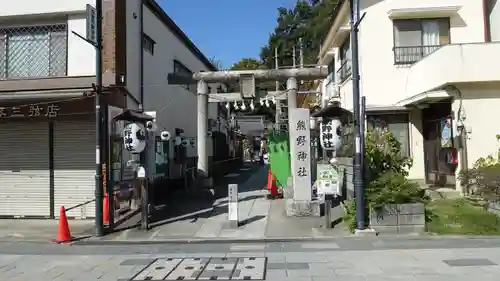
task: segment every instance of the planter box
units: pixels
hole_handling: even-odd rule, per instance
[[[425,232],[425,208],[423,203],[410,203],[408,204],[400,204],[388,205],[378,212],[374,210],[370,212],[370,224],[379,234],[419,234]]]

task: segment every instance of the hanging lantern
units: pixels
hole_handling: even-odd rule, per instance
[[[123,130],[123,136],[124,146],[126,150],[135,153],[141,153],[145,149],[146,145],[146,134],[145,129],[143,125],[139,123],[130,123],[125,126]]]

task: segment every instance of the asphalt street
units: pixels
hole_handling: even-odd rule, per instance
[[[500,238],[385,237],[381,238],[341,238],[333,240],[312,242],[228,243],[157,244],[96,246],[54,245],[37,243],[5,242],[0,244],[0,277],[1,281],[14,280],[57,280],[61,281],[98,280],[112,281],[139,280],[304,280],[390,280],[403,277],[407,280],[450,280],[459,281],[474,278],[481,280],[497,280],[500,273]]]

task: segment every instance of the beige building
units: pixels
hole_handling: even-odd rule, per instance
[[[359,30],[361,93],[367,99],[367,126],[384,127],[392,131],[402,144],[404,152],[413,158],[414,164],[410,171],[410,178],[440,185],[460,186],[456,178],[458,171],[465,166],[471,167],[477,159],[496,152],[498,145],[495,135],[500,133],[500,127],[493,122],[500,119],[500,41],[500,24],[500,8],[496,1],[444,0],[361,0],[361,12],[364,16]],[[321,82],[322,98],[340,101],[343,107],[351,110],[353,104],[352,91],[349,13],[349,1],[340,1],[335,18],[323,44],[319,56],[319,63],[329,65],[332,71],[329,77]],[[466,144],[462,146],[461,138],[466,134]]]

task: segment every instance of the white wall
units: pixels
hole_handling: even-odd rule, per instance
[[[437,59],[431,61],[431,57],[422,60],[419,64],[425,62],[425,68],[418,65],[411,66],[395,66],[393,48],[393,24],[388,12],[392,10],[403,9],[407,10],[432,7],[445,7],[460,6],[458,12],[450,17],[450,31],[451,43],[484,43],[484,17],[482,1],[456,0],[367,0],[361,2],[361,14],[366,13],[359,30],[360,75],[361,75],[360,87],[362,95],[366,96],[368,105],[375,106],[388,106],[393,105],[409,96],[419,94],[414,92],[423,87],[425,83],[435,79],[443,80],[449,73],[450,64]],[[424,162],[421,111],[416,109],[409,112],[410,124],[410,149],[414,164],[408,177],[417,179],[425,177]],[[348,109],[352,109],[352,82],[350,77],[340,85],[340,95],[342,106]],[[483,147],[478,143],[473,144],[478,147],[469,149],[469,162],[474,161],[483,154],[494,149],[494,134],[488,144]],[[479,120],[482,107],[470,108],[472,117],[469,123],[483,132],[478,134],[492,134],[492,131],[482,125]],[[484,104],[492,107],[497,104],[497,100],[489,98],[471,99],[464,101],[474,107],[473,103],[480,107]],[[465,60],[462,46],[450,47],[449,50],[460,49],[449,60],[461,63]],[[464,78],[465,73],[460,71],[468,68],[462,67],[452,69],[459,73],[453,78]],[[338,15],[338,22],[346,23],[348,9],[344,9],[345,14]],[[481,54],[485,50],[497,46],[484,46],[480,44],[469,48],[482,48]],[[338,48],[331,49],[333,45],[323,47],[323,49],[338,52]],[[336,55],[336,67],[335,71],[339,70],[340,64]],[[483,61],[479,66],[494,66]],[[490,68],[490,72],[497,73],[496,68]],[[475,89],[476,97],[482,91]],[[414,18],[423,17],[422,13]],[[416,73],[417,68],[422,70]]]
[[[52,0],[48,1],[32,0],[19,0],[12,2],[3,0],[9,4],[3,3],[0,12],[0,18],[5,17],[4,20],[8,21],[10,16],[14,20],[18,21],[20,16],[39,14],[54,14],[54,18],[62,17],[67,18],[68,30],[68,76],[76,76],[95,75],[95,51],[92,46],[76,36],[71,32],[74,31],[85,37],[85,30],[86,26],[84,13],[86,8],[86,4],[95,5],[95,0]],[[37,19],[34,16],[29,19]],[[43,22],[48,22],[45,18]]]
[[[142,39],[140,26],[141,20],[140,6],[142,1],[138,0],[128,0],[126,3],[126,44],[127,48],[126,53],[126,70],[127,76],[125,77],[127,90],[134,96],[137,101],[140,101],[140,53],[142,50]],[[130,107],[137,104],[130,97],[126,104]],[[134,13],[136,16],[134,19]]]
[[[144,9],[144,32],[154,40],[156,41],[154,56],[144,51],[144,92],[145,110],[152,111],[157,111],[157,122],[159,131],[165,129],[173,133],[176,128],[183,128],[186,137],[196,137],[197,133],[197,98],[196,94],[188,91],[181,86],[175,85],[168,85],[167,74],[173,72],[173,63],[174,59],[179,61],[194,72],[202,70],[208,70],[201,61],[196,58],[195,56],[146,6]],[[209,105],[209,118],[216,118],[217,114],[217,105],[213,103]],[[212,156],[212,143],[210,137],[207,145],[209,156]],[[188,156],[196,156],[196,148],[188,148]],[[130,55],[128,59],[132,59]]]
[[[500,127],[497,126],[495,120],[500,120],[500,99],[498,95],[500,87],[500,83],[485,83],[483,84],[474,84],[462,85],[458,87],[463,95],[461,100],[458,96],[452,105],[452,109],[455,113],[455,117],[461,105],[465,113],[465,119],[464,124],[468,132],[467,148],[468,158],[468,166],[471,167],[478,158],[492,155],[496,158],[497,149],[499,144],[495,136],[500,133]],[[455,126],[454,133],[458,132]]]
[[[484,19],[482,1],[458,0],[441,0],[437,1],[429,0],[369,0],[362,2],[361,13],[366,13],[359,30],[359,37],[360,69],[361,81],[360,86],[362,94],[367,97],[367,104],[374,105],[392,105],[403,99],[409,74],[409,67],[399,66],[394,66],[393,39],[393,23],[387,12],[396,9],[414,9],[432,7],[460,6],[459,11],[450,18],[450,35],[452,43],[465,43],[484,42]],[[347,109],[352,109],[352,84],[348,80],[343,83],[340,88],[342,103]],[[346,15],[338,15],[339,20],[346,22]],[[336,62],[336,70],[340,68],[340,63]],[[330,49],[331,45],[322,47]],[[338,57],[334,58],[338,61]]]
[[[13,2],[4,0],[2,2],[2,7],[0,10],[0,17],[9,16],[24,15],[35,14],[58,13],[85,11],[86,4],[90,4],[95,6],[95,0],[52,0],[48,1],[30,0],[17,0]]]
[[[81,15],[72,15],[68,17],[68,76],[80,76],[95,75],[96,71],[96,55],[95,48],[91,45],[75,35],[71,32],[73,31],[81,35],[85,36],[86,32],[86,21],[85,17],[82,13]]]
[[[491,11],[490,14],[490,24],[491,40],[494,41],[500,41],[500,2],[497,0],[487,0],[489,1],[491,6],[490,7]]]
[[[359,37],[360,51],[360,73],[362,78],[360,87],[363,95],[367,96],[367,103],[373,105],[389,105],[394,104],[403,98],[401,93],[405,93],[408,76],[408,68],[394,66],[393,39],[393,24],[387,13],[391,9],[405,8],[462,6],[457,15],[450,18],[450,35],[452,43],[463,43],[484,42],[484,26],[482,1],[458,0],[441,0],[437,1],[427,0],[386,0],[365,8],[366,15],[360,27]]]

